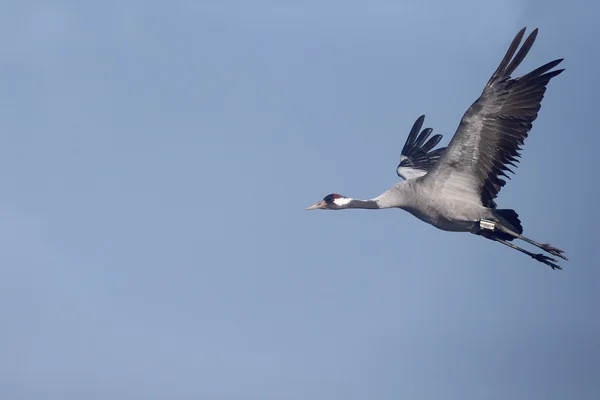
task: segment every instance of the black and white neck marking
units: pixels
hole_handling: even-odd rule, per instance
[[[351,208],[362,209],[378,209],[380,208],[378,204],[375,200],[359,200],[351,198],[345,197],[339,197],[333,199],[332,204],[333,205],[332,209],[347,209]]]

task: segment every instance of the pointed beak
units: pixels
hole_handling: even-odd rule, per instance
[[[318,209],[322,209],[326,207],[326,205],[325,201],[322,200],[307,208],[305,209],[308,211]]]

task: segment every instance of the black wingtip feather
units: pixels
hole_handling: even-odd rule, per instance
[[[417,136],[423,125],[425,116],[421,115],[414,123],[406,142],[407,144],[411,144],[415,142]]]
[[[431,151],[441,140],[443,136],[441,134],[437,134],[429,138],[433,130],[430,128],[425,128],[419,133],[423,125],[425,116],[423,115],[417,119],[413,125],[403,148],[401,155],[405,157],[400,163],[399,167],[406,167],[428,171],[437,161],[443,152],[445,148],[439,148]],[[399,172],[398,175],[402,176]]]
[[[432,128],[426,128],[421,132],[413,146],[413,147],[417,148],[421,148],[423,144],[429,136],[433,130]]]
[[[516,69],[524,59],[530,50],[534,43],[539,29],[535,28],[532,32],[527,38],[521,47],[517,54],[511,62],[506,68],[504,72],[504,76],[510,76]]]
[[[440,142],[442,138],[442,134],[437,134],[432,137],[422,146],[421,145],[421,150],[424,152],[428,152],[432,149]]]
[[[548,75],[544,73],[550,70],[560,64],[564,59],[562,58],[550,62],[516,79],[519,82],[527,82],[538,77]],[[555,76],[561,73],[565,69],[561,69],[553,71],[548,73],[555,73],[554,77]]]
[[[505,70],[506,66],[508,65],[510,61],[513,57],[525,33],[526,27],[524,27],[518,32],[513,40],[510,45],[502,60],[488,82],[488,86],[494,82],[500,75],[501,77],[501,72]]]

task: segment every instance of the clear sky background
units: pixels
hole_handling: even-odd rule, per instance
[[[0,398],[4,400],[183,399],[512,399],[600,399],[600,266],[598,260],[598,176],[599,8],[594,2],[570,1],[303,1],[21,1],[0,3]],[[564,56],[567,71],[551,82],[516,175],[499,194],[499,206],[518,210],[528,236],[567,250],[569,259],[558,272],[519,253],[472,235],[441,232],[400,210],[307,212],[303,209],[332,192],[359,198],[374,197],[395,183],[399,153],[413,121],[422,114],[447,145],[465,109],[477,98],[518,29],[540,27],[537,42],[517,74]]]

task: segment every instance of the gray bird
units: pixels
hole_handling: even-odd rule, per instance
[[[522,235],[523,229],[517,213],[511,209],[498,209],[494,200],[505,183],[506,172],[512,172],[508,166],[516,167],[522,146],[541,107],[541,102],[550,80],[565,69],[552,70],[564,59],[557,59],[517,78],[510,77],[530,50],[538,33],[537,28],[531,33],[517,52],[525,31],[524,27],[515,37],[500,64],[489,80],[480,96],[464,114],[455,134],[447,147],[433,150],[443,135],[435,135],[425,143],[432,131],[429,127],[420,132],[425,116],[419,117],[413,126],[402,152],[396,174],[404,179],[379,196],[368,200],[359,200],[336,194],[330,194],[306,210],[322,209],[326,210],[399,208],[407,211],[419,219],[443,231],[469,232],[503,244],[521,252],[555,269],[561,269],[557,260],[540,253],[534,253],[510,243],[515,239],[520,239],[533,245],[556,257],[567,260],[563,251],[548,244],[541,244]]]

